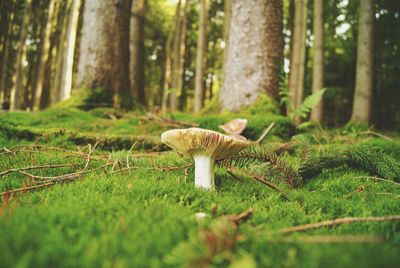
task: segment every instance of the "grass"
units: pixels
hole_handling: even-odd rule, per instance
[[[127,155],[131,165],[139,168],[124,172],[113,173],[100,171],[90,173],[70,183],[61,183],[41,190],[9,196],[9,201],[4,198],[0,208],[0,267],[166,267],[199,266],[204,263],[218,267],[399,267],[400,222],[356,223],[286,235],[279,234],[280,228],[343,217],[356,216],[362,217],[400,214],[399,200],[400,186],[385,182],[358,178],[369,174],[364,171],[345,166],[325,170],[300,188],[290,189],[283,183],[277,181],[278,186],[285,191],[289,200],[284,200],[279,193],[257,182],[243,178],[235,179],[222,168],[217,169],[217,191],[209,192],[194,188],[192,172],[185,176],[184,170],[166,172],[149,169],[152,165],[169,166],[192,161],[188,159],[183,160],[171,151],[154,154],[131,150],[128,145],[125,150],[111,151],[101,148],[95,150],[88,169],[98,166],[106,160],[96,161],[96,157],[111,154],[113,161],[118,158],[125,164]],[[31,149],[34,142],[2,134],[0,138],[1,147],[11,149],[22,144],[26,145],[24,152],[0,155],[0,172],[8,169],[47,163],[74,163],[80,166],[30,171],[35,174],[53,176],[82,168],[87,160],[71,152]],[[399,160],[397,138],[392,142],[379,138],[361,136],[339,135],[331,133],[310,133],[315,137],[314,150],[329,150],[357,142],[381,148]],[[35,114],[35,120],[43,120],[35,126],[26,114],[7,115],[8,122],[18,123],[18,127],[32,129],[61,126],[80,131],[79,120],[89,124],[93,120],[103,121],[97,115],[77,111],[80,120],[66,119],[58,124],[57,119],[47,121],[46,114]],[[373,243],[306,243],[306,238],[318,236],[372,235],[382,237],[385,241]],[[143,126],[133,125],[137,116],[130,115],[117,120],[105,119],[104,125],[116,121],[104,131],[104,136],[131,128],[134,133],[139,134]],[[23,186],[28,180],[22,175],[13,173],[0,177],[0,192]],[[249,208],[253,209],[253,216],[236,230],[222,215],[237,214]],[[47,137],[38,143],[44,146],[57,145],[86,152],[88,148],[60,138]],[[216,240],[206,242],[202,239],[204,232],[215,234]],[[207,213],[205,220],[198,220],[194,215],[199,212]],[[215,254],[210,254],[211,242],[218,244]]]

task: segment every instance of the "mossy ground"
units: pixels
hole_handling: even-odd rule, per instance
[[[184,170],[164,171],[148,169],[153,166],[172,166],[183,161],[174,152],[145,153],[146,147],[129,149],[132,144],[122,144],[123,151],[104,147],[94,151],[88,169],[94,168],[107,160],[95,160],[111,154],[111,161],[118,159],[125,165],[127,160],[138,169],[111,174],[111,166],[107,169],[89,173],[69,183],[59,184],[39,190],[10,196],[0,206],[0,267],[175,267],[193,265],[195,259],[207,259],[210,266],[260,267],[398,267],[400,263],[400,222],[356,223],[286,235],[277,234],[278,229],[290,226],[343,217],[357,216],[362,217],[400,214],[399,198],[400,187],[391,183],[358,178],[369,173],[350,167],[327,169],[298,189],[290,189],[278,181],[278,186],[285,191],[289,200],[284,200],[280,194],[257,182],[243,178],[239,180],[232,177],[223,169],[217,169],[217,191],[211,192],[194,188],[191,172],[186,176]],[[48,111],[34,115],[19,113],[1,114],[2,127],[0,134],[0,145],[5,148],[0,156],[0,172],[10,169],[50,163],[74,163],[79,166],[51,169],[31,170],[32,173],[45,176],[64,174],[82,168],[86,160],[69,151],[58,151],[47,148],[54,146],[87,152],[84,142],[77,144],[65,134],[56,135],[61,128],[84,136],[88,134],[98,138],[111,136],[126,137],[149,134],[155,137],[166,128],[140,122],[138,114],[128,114],[119,119],[104,118],[102,111],[93,112],[65,109]],[[395,137],[393,142],[363,133],[338,131],[306,133],[315,140],[313,147],[317,150],[328,150],[359,143],[380,148],[400,161],[400,141]],[[233,247],[211,254],[205,243],[198,236],[199,230],[207,229],[220,219],[221,215],[240,213],[248,208],[253,208],[253,216],[241,225]],[[385,241],[374,243],[326,243],[304,242],[311,236],[341,236],[346,235],[378,235]],[[270,121],[285,122],[277,126],[286,126],[285,119],[278,116],[258,117],[254,115],[243,115],[249,119],[250,138],[255,139]],[[228,115],[195,117],[177,113],[173,118],[198,122],[201,127],[215,128],[234,116]],[[0,177],[0,192],[20,187],[30,181],[21,174],[11,173]],[[36,133],[34,137],[11,134],[14,130]],[[208,215],[203,221],[196,220],[194,214],[202,211]],[[274,133],[281,139],[286,139],[296,131],[290,125],[291,134]],[[217,207],[216,215],[212,214],[212,206]],[[45,147],[31,147],[34,143]],[[8,149],[16,153],[5,153]]]

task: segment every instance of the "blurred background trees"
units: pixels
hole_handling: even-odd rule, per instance
[[[299,108],[304,99],[312,93],[327,88],[322,101],[313,110],[309,118],[294,117],[295,124],[310,119],[315,122],[334,127],[350,122],[372,124],[385,129],[400,129],[400,47],[400,0],[287,0],[255,1],[251,5],[241,0],[63,0],[0,0],[0,103],[3,110],[39,111],[60,102],[88,109],[95,107],[113,107],[117,108],[191,112],[231,110],[236,111],[258,100],[260,94],[267,94],[272,101],[278,101],[287,94],[287,109],[280,109],[289,114]]]

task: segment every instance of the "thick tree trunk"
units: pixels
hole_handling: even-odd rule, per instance
[[[277,96],[278,67],[282,54],[282,11],[278,10],[282,5],[281,0],[268,1],[258,0],[254,0],[251,5],[245,1],[237,0],[232,0],[230,27],[224,72],[224,84],[220,94],[220,100],[223,108],[233,111],[239,110],[241,107],[249,105],[256,101],[260,93],[265,92]]]
[[[129,77],[129,43],[131,0],[121,0],[117,1],[101,0],[95,1],[86,1],[84,6],[83,19],[82,34],[80,42],[80,54],[76,79],[75,87],[91,91],[91,96],[89,105],[95,106],[112,104],[115,108],[131,108],[131,99]]]
[[[43,85],[44,85],[46,65],[49,55],[51,28],[52,30],[52,21],[54,13],[56,0],[50,0],[48,12],[46,25],[43,33],[41,47],[40,52],[40,56],[37,67],[38,68],[37,73],[36,85],[34,91],[33,106],[33,110],[37,112],[40,108],[40,106],[43,90]]]
[[[145,81],[145,59],[144,32],[145,22],[146,4],[147,6],[146,0],[135,0],[132,6],[131,24],[130,35],[130,71],[131,93],[135,102],[144,106],[146,106]]]
[[[357,123],[363,123],[368,124],[371,116],[371,104],[373,88],[373,41],[374,19],[374,0],[364,0],[360,2],[359,13],[357,51],[356,81],[351,121]]]
[[[16,65],[15,82],[11,90],[10,97],[10,111],[21,109],[23,102],[24,90],[24,64],[26,60],[27,47],[25,44],[28,32],[29,20],[30,20],[31,0],[27,0],[24,12],[21,29],[20,33],[19,46],[16,58]]]
[[[305,56],[306,49],[305,44],[307,25],[307,0],[295,0],[295,13],[294,22],[293,39],[293,43],[291,57],[291,62],[289,80],[289,92],[293,106],[294,107],[288,107],[288,113],[294,112],[291,109],[291,108],[295,110],[300,107],[303,99],[304,87]],[[300,123],[300,119],[297,115],[294,119],[295,124]]]
[[[313,63],[312,86],[312,92],[314,93],[320,90],[324,87],[324,21],[323,16],[324,4],[324,0],[314,0],[313,21],[314,42],[313,47]],[[323,113],[323,101],[321,100],[319,104],[313,108],[310,120],[321,124]]]
[[[81,5],[81,0],[72,0],[72,4],[71,9],[69,16],[67,29],[64,46],[62,52],[62,65],[60,64],[61,69],[61,74],[59,96],[60,101],[68,99],[71,95],[72,85],[72,81],[74,58],[74,54],[76,42],[78,26],[79,16],[79,12]]]
[[[205,92],[204,82],[203,80],[205,75],[206,65],[207,43],[207,29],[208,11],[207,4],[208,6],[207,0],[200,0],[199,21],[199,31],[197,43],[196,67],[195,82],[194,108],[195,113],[199,112],[204,106]]]

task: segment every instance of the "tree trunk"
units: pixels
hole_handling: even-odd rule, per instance
[[[38,68],[37,75],[35,90],[34,89],[33,110],[37,112],[40,108],[40,105],[43,91],[43,87],[45,76],[46,63],[48,59],[50,51],[49,52],[50,44],[50,37],[52,26],[52,21],[54,13],[55,6],[56,0],[50,0],[48,12],[46,25],[43,34],[42,38],[42,42],[40,52],[40,56],[37,67]]]
[[[177,12],[176,16],[174,30],[174,37],[172,42],[171,65],[171,89],[169,101],[170,103],[170,109],[173,113],[177,108],[177,93],[180,79],[179,74],[179,69],[181,58],[180,52],[182,25],[183,20],[181,14],[181,1],[179,1],[177,7]]]
[[[183,16],[181,26],[181,32],[179,48],[179,61],[177,67],[177,74],[176,87],[180,92],[180,97],[185,97],[186,92],[184,86],[185,88],[185,66],[186,64],[185,59],[187,58],[186,51],[187,34],[188,22],[188,15],[190,7],[190,1],[192,0],[186,0],[183,12]],[[180,102],[181,104],[181,99]]]
[[[27,38],[29,21],[30,20],[31,0],[26,0],[25,6],[19,40],[19,46],[16,58],[16,65],[15,82],[11,90],[10,97],[10,111],[21,109],[21,105],[23,104],[24,88],[24,64],[26,60],[27,46],[24,44]]]
[[[305,60],[305,44],[307,25],[307,0],[295,0],[295,13],[294,22],[293,39],[293,43],[291,57],[291,62],[289,80],[289,92],[291,100],[293,107],[288,107],[288,114],[292,112],[300,107],[302,102],[304,90],[304,82]],[[300,123],[300,119],[297,115],[294,119],[295,124]]]
[[[7,15],[7,19],[4,25],[2,25],[2,31],[4,35],[1,53],[1,57],[0,88],[0,109],[5,109],[7,97],[7,93],[9,84],[9,68],[11,61],[12,48],[13,34],[14,26],[16,18],[15,13],[15,6],[16,4],[12,1],[9,8]]]
[[[275,100],[279,101],[279,68],[282,63],[283,57],[283,48],[284,44],[283,39],[283,11],[282,0],[275,0],[273,1],[267,1],[266,8],[266,17],[268,18],[268,22],[266,26],[266,33],[268,37],[268,42],[266,42],[267,57],[266,74],[266,92],[269,96]]]
[[[223,69],[225,69],[226,62],[227,58],[227,54],[229,43],[229,36],[230,24],[231,18],[232,0],[224,0],[224,22],[223,39],[224,43],[223,60]]]
[[[353,109],[351,121],[355,123],[363,123],[368,124],[371,116],[371,105],[373,85],[373,41],[374,19],[374,0],[364,0],[360,1],[359,16],[358,29],[357,52],[356,81],[353,105]]]
[[[205,73],[206,67],[207,40],[207,27],[208,13],[207,0],[200,0],[199,21],[199,31],[197,43],[196,67],[195,82],[194,108],[195,113],[199,112],[204,106],[205,92],[204,81],[203,81]]]
[[[313,21],[314,42],[313,47],[313,63],[312,86],[312,92],[314,93],[320,90],[324,87],[324,22],[323,18],[324,0],[314,0]],[[323,113],[323,101],[321,100],[319,104],[313,108],[310,120],[321,124]]]
[[[134,101],[146,107],[145,80],[145,49],[144,42],[145,34],[144,32],[145,22],[146,4],[147,6],[146,0],[135,0],[132,6],[131,22],[130,37],[130,71],[131,93],[133,97]]]
[[[72,81],[74,58],[74,54],[76,42],[78,26],[79,16],[79,12],[81,4],[81,0],[72,0],[72,5],[71,10],[69,16],[67,30],[65,40],[65,45],[62,50],[62,56],[61,75],[61,79],[59,98],[60,101],[68,99],[71,95],[72,85]]]
[[[174,56],[176,40],[173,39],[176,35],[176,31],[178,30],[177,26],[179,23],[180,17],[180,13],[181,1],[179,0],[176,9],[173,26],[169,33],[166,45],[165,60],[165,67],[164,84],[163,88],[162,107],[162,113],[166,113],[168,109],[168,103],[171,99],[170,95],[172,94],[170,92],[173,84],[172,80],[174,75],[175,62],[174,61]]]
[[[85,90],[89,90],[90,96],[85,105],[88,106],[111,105],[116,108],[131,108],[131,99],[129,77],[129,44],[131,0],[121,0],[117,1],[101,0],[95,1],[86,1],[84,6],[82,32],[80,43],[80,54],[76,79],[75,87]]]
[[[277,71],[282,51],[282,34],[282,10],[273,10],[283,5],[280,0],[267,1],[259,0],[253,1],[251,5],[245,1],[237,0],[232,0],[231,14],[229,35],[224,72],[224,82],[223,87],[220,93],[220,100],[223,108],[233,111],[238,111],[241,107],[249,105],[256,101],[260,92],[271,93],[272,85],[278,81],[278,75]]]

